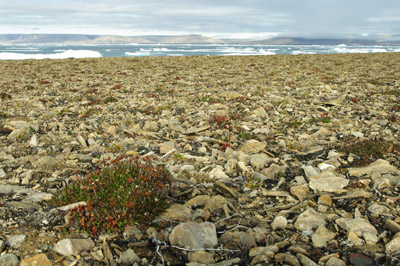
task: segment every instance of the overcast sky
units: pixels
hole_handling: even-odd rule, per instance
[[[17,0],[9,1],[1,0],[0,5],[0,33],[71,33],[96,34],[131,35],[166,34],[199,34],[218,37],[271,37],[275,36],[328,37],[342,37],[356,35],[364,36],[387,35],[395,35],[400,39],[400,0],[219,0],[115,0],[111,1],[99,0]]]

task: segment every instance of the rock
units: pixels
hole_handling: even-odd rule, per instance
[[[310,180],[310,178],[311,178],[320,174],[320,169],[312,166],[311,165],[307,165],[307,166],[302,167],[304,171],[306,177]]]
[[[28,145],[32,147],[37,147],[38,145],[38,140],[37,135],[33,134],[35,135],[31,135],[33,136],[31,137],[29,142]]]
[[[6,174],[4,170],[0,168],[0,178],[2,178],[6,176]]]
[[[281,263],[283,262],[293,266],[301,266],[300,263],[296,257],[296,256],[285,253],[279,253],[275,255],[275,258],[276,262]]]
[[[269,257],[273,257],[275,253],[276,253],[279,251],[279,247],[278,247],[275,245],[268,245],[264,247],[256,247],[252,248],[249,252],[249,256],[252,257],[258,256],[260,255],[264,255]]]
[[[399,252],[400,250],[400,233],[396,233],[396,234],[392,239],[390,242],[386,243],[385,250],[388,253],[392,253]]]
[[[62,255],[67,256],[73,255],[75,256],[79,255],[82,251],[87,251],[92,249],[95,245],[95,243],[90,239],[62,239],[56,243],[53,249],[56,252]]]
[[[321,196],[318,199],[318,204],[324,205],[330,207],[332,206],[332,200],[329,194],[325,194]]]
[[[338,225],[344,229],[349,231],[350,230],[354,231],[358,237],[362,237],[363,232],[369,232],[375,235],[379,234],[378,233],[376,229],[366,220],[362,218],[356,218],[352,219],[346,218],[340,218],[335,220],[335,221]]]
[[[186,206],[185,205],[177,204],[173,204],[173,205],[161,214],[160,217],[164,219],[168,219],[170,220],[183,222],[181,221],[187,221],[191,219],[192,215],[192,210]]]
[[[143,234],[136,226],[126,225],[123,234],[123,238],[126,240],[133,242],[137,241],[141,241],[143,237]]]
[[[120,253],[120,259],[121,263],[127,265],[131,265],[135,263],[140,263],[141,261],[141,260],[137,255],[134,250],[133,250],[129,248],[125,251]]]
[[[360,177],[365,175],[370,176],[374,173],[400,175],[400,170],[393,166],[387,161],[382,159],[378,159],[378,160],[365,167],[359,168],[349,168],[348,171],[350,176],[355,176]]]
[[[336,175],[333,171],[329,170],[325,170],[318,175],[312,177],[309,183],[310,188],[312,188],[315,192],[319,191],[320,192],[335,192],[340,190],[347,186],[349,182],[349,180]]]
[[[262,107],[260,107],[254,110],[254,114],[258,117],[262,118],[266,118],[268,115],[264,108]]]
[[[160,152],[161,154],[165,154],[169,152],[174,149],[174,144],[170,142],[164,142],[166,143],[162,143],[157,146],[159,146]]]
[[[150,131],[154,131],[154,132],[158,131],[158,127],[159,129],[157,122],[153,121],[146,121],[144,127],[143,125],[143,130]]]
[[[346,266],[346,263],[342,260],[334,256],[333,256],[328,259],[328,260],[325,264],[325,266]]]
[[[193,249],[212,248],[217,246],[218,242],[215,225],[213,223],[207,222],[201,223],[189,222],[187,223],[182,223],[174,227],[174,228],[169,236],[169,240],[172,245],[177,246],[188,249]]]
[[[350,254],[349,257],[349,259],[351,263],[351,265],[356,266],[371,266],[376,265],[374,259],[373,259],[370,257],[366,256],[362,254]]]
[[[244,175],[248,173],[249,173],[249,170],[246,166],[244,162],[240,161],[237,164],[237,168],[240,172],[241,173]]]
[[[188,257],[189,261],[191,262],[195,262],[205,264],[210,264],[215,262],[213,254],[210,253],[205,251],[200,250],[200,251],[189,252]]]
[[[107,133],[113,136],[115,136],[117,134],[116,127],[117,126],[113,125],[107,128]]]
[[[14,235],[9,237],[6,243],[6,245],[10,246],[11,248],[18,249],[26,239],[26,235]]]
[[[0,256],[0,265],[3,266],[18,266],[19,262],[19,261],[18,257],[14,254],[13,253],[9,253],[2,256]]]
[[[300,265],[307,266],[318,266],[318,264],[316,263],[308,257],[303,254],[299,253],[297,253],[296,256],[299,261],[302,264]]]
[[[239,249],[248,250],[252,248],[257,246],[256,243],[254,236],[244,232],[225,232],[219,239],[219,243],[225,244],[224,245],[224,247],[228,249]]]
[[[77,138],[77,139],[79,143],[83,148],[87,148],[88,146],[85,139],[82,135],[78,135]]]
[[[47,254],[41,253],[40,254],[24,259],[21,261],[20,266],[42,266],[52,266],[52,264],[51,262],[46,255]]]
[[[327,247],[327,244],[328,242],[336,237],[336,233],[334,233],[325,227],[326,226],[320,225],[312,236],[312,238],[313,246],[318,248]]]
[[[239,147],[238,151],[240,151],[246,154],[256,154],[263,150],[266,146],[266,144],[262,142],[255,140],[249,140],[247,141]]]
[[[389,229],[391,232],[396,233],[400,232],[400,225],[394,221],[389,219],[385,220],[385,228]]]
[[[363,237],[366,243],[366,244],[371,246],[376,244],[379,240],[379,237],[376,235],[369,232],[363,232]]]
[[[229,182],[230,178],[228,175],[226,175],[221,166],[217,166],[217,167],[211,170],[209,174],[210,178],[220,180],[222,182]]]
[[[353,243],[354,245],[359,246],[363,244],[363,240],[357,236],[357,235],[353,230],[349,230],[347,233],[347,239]]]
[[[309,186],[307,185],[301,185],[299,186],[294,186],[290,187],[290,192],[293,196],[297,197],[300,201],[302,201],[307,198],[308,198],[309,188]]]
[[[257,170],[259,170],[263,168],[271,161],[272,161],[272,158],[267,155],[263,153],[258,153],[260,154],[255,154],[250,156],[250,164]]]
[[[296,229],[301,231],[312,232],[313,228],[326,224],[326,216],[315,211],[314,209],[310,208],[305,211],[299,215],[294,225]]]
[[[0,254],[2,252],[5,246],[5,242],[2,240],[0,240]]]
[[[30,194],[34,190],[26,188],[22,186],[13,185],[1,184],[0,185],[0,194],[10,195],[17,194],[17,195],[23,193]]]
[[[50,201],[53,197],[54,195],[50,193],[38,192],[40,193],[35,193],[29,196],[22,200],[25,202],[37,202]]]
[[[32,162],[32,165],[36,168],[38,168],[44,170],[52,170],[63,169],[61,168],[65,167],[65,160],[61,158],[55,157],[45,156],[40,158],[36,161]]]
[[[185,206],[191,207],[193,209],[200,206],[204,206],[206,202],[210,200],[211,197],[207,195],[200,195],[191,199],[185,203]]]
[[[286,166],[278,165],[273,163],[267,168],[265,168],[260,172],[264,175],[269,178],[273,178],[277,177],[280,173],[284,173],[286,171],[288,167]],[[272,159],[273,158],[269,158],[267,163],[269,163]]]
[[[368,207],[368,212],[369,210],[372,214],[379,215],[386,215],[390,214],[390,212],[389,208],[383,205],[377,204],[376,202]]]
[[[287,219],[283,216],[277,216],[277,218],[276,216],[271,224],[271,227],[274,231],[278,229],[285,229],[287,225]]]

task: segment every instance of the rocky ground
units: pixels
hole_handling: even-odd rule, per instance
[[[399,140],[400,118],[400,53],[382,54],[214,57],[167,57],[0,61],[0,241],[0,265],[204,265],[400,265],[400,211],[398,206],[400,177]],[[93,235],[63,230],[65,212],[47,204],[57,191],[90,171],[103,160],[121,155],[138,156],[151,155],[161,159],[173,176],[169,195],[170,207],[156,220],[163,221],[163,226],[142,229],[132,226],[125,228],[124,234]]]

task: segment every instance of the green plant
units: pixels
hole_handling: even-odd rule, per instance
[[[262,182],[260,178],[256,177],[253,175],[245,175],[245,176],[247,180],[247,186],[251,189],[256,189],[262,186]]]
[[[115,97],[109,96],[105,98],[104,101],[105,104],[112,103],[113,102],[117,102],[118,101]]]
[[[383,158],[388,152],[389,148],[391,145],[390,143],[380,138],[362,139],[353,136],[345,137],[338,148],[338,150],[356,155],[358,158],[357,163],[359,166],[363,166],[369,164],[374,161],[378,159]]]
[[[168,206],[167,199],[167,188],[170,181],[170,174],[163,165],[153,165],[153,159],[149,157],[141,158],[137,157],[129,158],[118,157],[118,158],[105,163],[104,167],[71,184],[55,195],[50,204],[58,206],[84,201],[86,204],[75,208],[69,212],[69,222],[66,227],[70,230],[83,230],[91,233],[95,235],[100,232],[121,232],[126,225],[131,225],[135,224],[144,227]]]

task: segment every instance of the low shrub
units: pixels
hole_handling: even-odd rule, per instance
[[[62,206],[82,201],[86,202],[86,206],[83,205],[75,208],[69,212],[69,222],[66,229],[73,230],[81,230],[91,233],[95,235],[100,232],[121,232],[126,225],[137,225],[143,228],[168,206],[167,198],[168,188],[170,181],[170,174],[164,166],[160,165],[153,165],[153,159],[149,157],[143,158],[136,157],[132,158],[118,158],[106,163],[103,168],[82,178],[66,187],[53,198],[52,203],[57,206]]]

